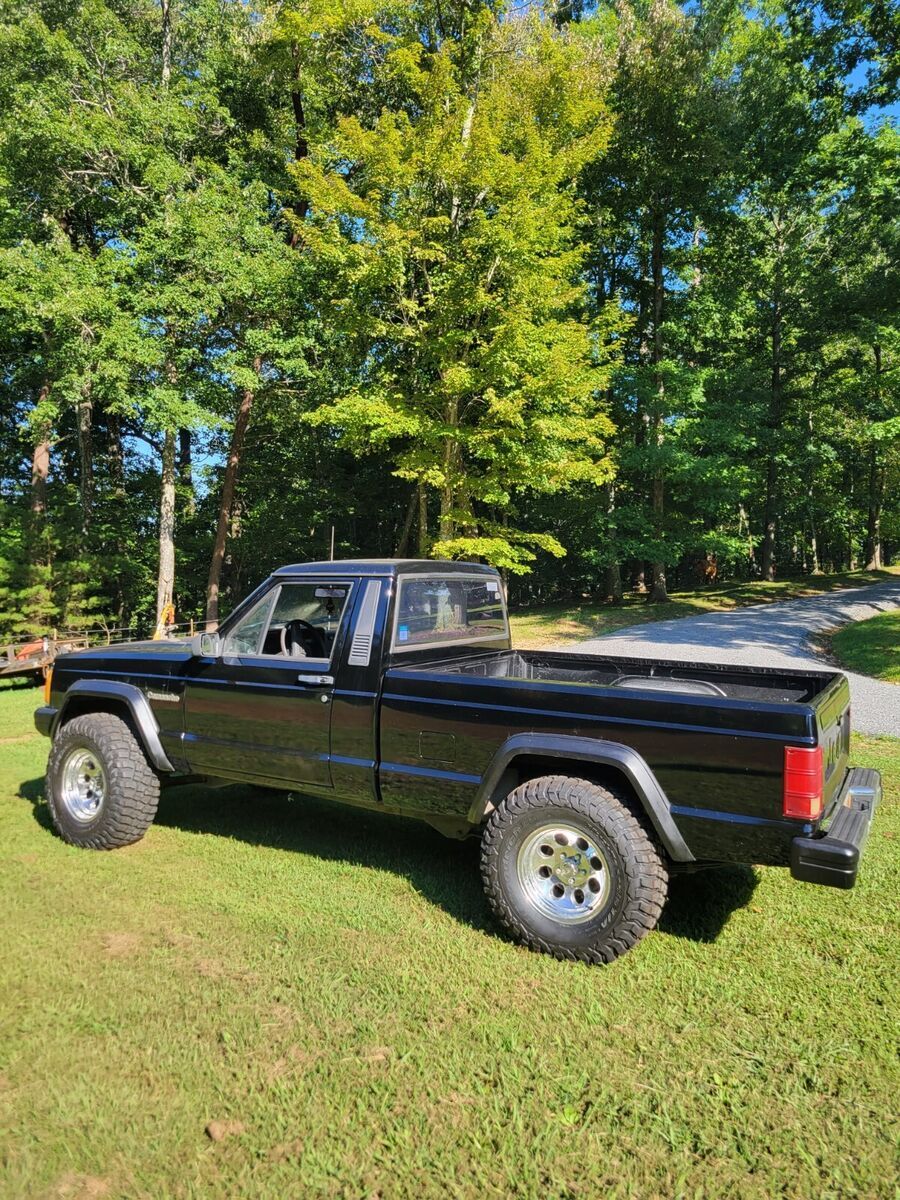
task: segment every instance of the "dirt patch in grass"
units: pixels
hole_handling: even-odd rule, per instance
[[[206,1135],[212,1142],[220,1142],[228,1138],[238,1136],[245,1132],[246,1126],[242,1121],[235,1119],[220,1119],[209,1121],[205,1128]]]
[[[303,1138],[297,1138],[291,1141],[280,1143],[269,1150],[267,1157],[271,1162],[295,1162],[301,1159],[305,1146]]]
[[[144,943],[140,935],[130,932],[108,932],[103,934],[101,939],[104,951],[109,957],[114,958],[128,957],[137,953],[142,949]]]
[[[57,1182],[52,1195],[60,1200],[97,1200],[110,1195],[111,1185],[108,1180],[95,1176],[68,1172]]]

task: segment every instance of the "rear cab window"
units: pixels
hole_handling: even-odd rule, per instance
[[[395,653],[493,641],[509,636],[506,612],[499,580],[484,575],[437,574],[399,577],[391,651]]]

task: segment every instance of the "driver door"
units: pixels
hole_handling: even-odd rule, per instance
[[[330,727],[334,664],[338,662],[352,583],[286,581],[272,586],[250,611],[223,629],[220,656],[193,659],[186,684],[184,708],[184,753],[192,771],[218,776],[269,779],[291,784],[330,788]]]

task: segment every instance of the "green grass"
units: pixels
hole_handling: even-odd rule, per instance
[[[9,739],[20,740],[35,734],[33,722],[33,711],[43,703],[43,690],[30,680],[21,681],[4,680],[0,682],[0,746]]]
[[[842,666],[854,671],[890,682],[900,683],[900,610],[895,610],[846,626],[830,637],[829,649]]]
[[[702,588],[697,590],[671,593],[669,603],[648,605],[644,596],[628,595],[620,605],[606,605],[585,601],[581,603],[562,603],[518,610],[511,615],[511,627],[514,643],[518,647],[536,648],[597,637],[631,625],[695,615],[710,611],[725,611],[736,608],[821,594],[845,588],[860,587],[894,578],[900,573],[900,565],[879,571],[859,571],[779,580],[769,583],[755,581]]]
[[[158,821],[139,845],[109,854],[66,847],[51,831],[41,789],[47,742],[33,735],[21,695],[2,691],[0,709],[6,738],[0,764],[0,1195],[11,1197],[585,1197],[888,1197],[896,1182],[892,1118],[900,1085],[896,1060],[899,741],[855,739],[854,762],[881,767],[888,788],[856,890],[846,894],[792,882],[786,871],[734,869],[678,879],[660,929],[609,969],[588,968],[534,955],[503,940],[489,918],[478,880],[476,845],[447,842],[424,827],[252,789],[177,789],[164,795]],[[236,1123],[218,1142],[204,1133],[210,1120]]]

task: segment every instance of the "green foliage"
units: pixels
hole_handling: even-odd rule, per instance
[[[333,532],[338,555],[422,553],[489,560],[514,576],[514,599],[608,595],[664,568],[677,588],[714,554],[721,577],[824,570],[889,560],[900,542],[898,132],[866,107],[889,102],[897,87],[893,25],[879,5],[714,2],[693,10],[669,0],[549,6],[525,12],[480,0],[294,0],[278,5],[221,5],[209,0],[81,0],[69,6],[9,0],[0,21],[0,635],[103,619],[116,626],[153,623],[160,556],[162,454],[178,445],[173,518],[178,618],[200,616],[216,529],[225,531],[222,610],[279,561],[326,556]]]
[[[517,572],[533,557],[528,542],[562,554],[555,539],[510,528],[499,521],[522,491],[553,494],[582,481],[600,484],[612,474],[605,443],[612,432],[602,397],[614,355],[615,315],[588,321],[577,277],[583,251],[572,236],[578,207],[572,185],[581,168],[604,150],[609,128],[602,64],[583,54],[580,43],[564,42],[535,20],[500,23],[486,11],[464,39],[445,38],[431,50],[424,49],[415,30],[400,30],[386,49],[381,70],[406,92],[407,106],[382,112],[369,128],[354,115],[341,118],[332,136],[293,170],[312,217],[302,232],[312,260],[333,279],[328,311],[336,326],[356,349],[359,360],[352,387],[307,415],[310,424],[334,426],[345,445],[392,455],[397,476],[436,490],[440,498],[440,526],[433,554],[486,559]]]

